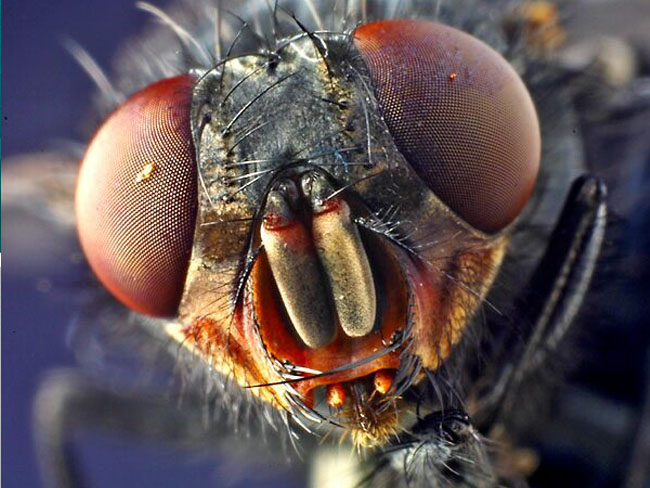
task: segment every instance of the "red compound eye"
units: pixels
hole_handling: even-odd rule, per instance
[[[119,300],[138,312],[155,316],[172,315],[178,306],[190,257],[197,206],[197,193],[195,155],[191,137],[189,113],[194,79],[187,75],[158,81],[136,93],[113,113],[96,133],[87,150],[81,166],[76,197],[76,211],[80,241],[91,267],[102,282]]]
[[[474,37],[453,28],[431,22],[410,20],[390,20],[363,25],[355,31],[355,44],[367,65],[384,118],[397,146],[421,178],[442,201],[475,228],[488,232],[497,232],[514,220],[530,197],[538,171],[540,158],[540,131],[535,108],[525,86],[514,70],[501,55]]]

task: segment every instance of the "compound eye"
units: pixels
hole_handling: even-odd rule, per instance
[[[190,126],[190,106],[194,81],[191,76],[185,75],[155,82],[136,93],[114,111],[99,129],[90,143],[81,165],[76,194],[76,212],[79,237],[90,266],[106,288],[122,302],[137,312],[154,316],[168,316],[175,312],[179,303],[191,252],[197,206],[197,173]]]
[[[456,29],[431,22],[411,20],[389,20],[363,25],[355,31],[355,44],[367,66],[383,116],[397,147],[428,187],[453,211],[471,225],[484,232],[492,233],[500,231],[517,217],[530,197],[537,176],[540,159],[540,129],[535,109],[528,91],[515,71],[503,57],[478,39]]]

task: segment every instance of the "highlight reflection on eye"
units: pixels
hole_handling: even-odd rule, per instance
[[[194,80],[187,75],[158,81],[136,93],[113,113],[98,130],[88,148],[82,163],[77,187],[76,210],[80,240],[89,263],[103,284],[119,299],[134,310],[148,315],[161,316],[174,314],[180,300],[191,250],[198,199],[195,156],[190,129],[190,105]]]
[[[392,20],[365,24],[354,32],[355,43],[368,68],[384,118],[397,146],[421,178],[442,201],[474,227],[489,233],[500,231],[516,218],[531,195],[540,162],[540,129],[533,103],[522,81],[512,67],[495,51],[474,37],[453,28],[432,22],[409,20]]]

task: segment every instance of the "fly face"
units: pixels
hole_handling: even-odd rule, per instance
[[[156,316],[178,315],[178,321],[166,325],[166,334],[195,353],[195,357],[294,419],[340,428],[360,447],[381,445],[413,423],[415,406],[405,393],[447,360],[491,286],[503,258],[513,224],[531,195],[541,157],[539,127],[532,101],[518,75],[502,57],[480,41],[453,28],[427,21],[393,20],[366,24],[346,32],[304,30],[293,36],[276,38],[275,45],[246,55],[225,56],[215,67],[156,82],[136,93],[111,115],[94,137],[84,159],[76,198],[80,239],[92,268],[111,292],[135,311]]]

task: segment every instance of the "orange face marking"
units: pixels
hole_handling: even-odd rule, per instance
[[[394,377],[394,372],[389,370],[380,370],[375,373],[373,382],[376,391],[382,395],[387,393],[390,389],[392,385]]]
[[[557,5],[551,2],[544,0],[538,0],[525,3],[517,10],[515,22],[523,24],[523,28],[527,46],[534,50],[544,52],[550,52],[560,47],[564,42],[566,38],[566,33],[560,21],[560,16]]]
[[[327,389],[327,404],[334,408],[338,408],[342,407],[345,402],[346,398],[346,393],[344,387],[340,383],[336,383],[338,384],[329,385]]]

